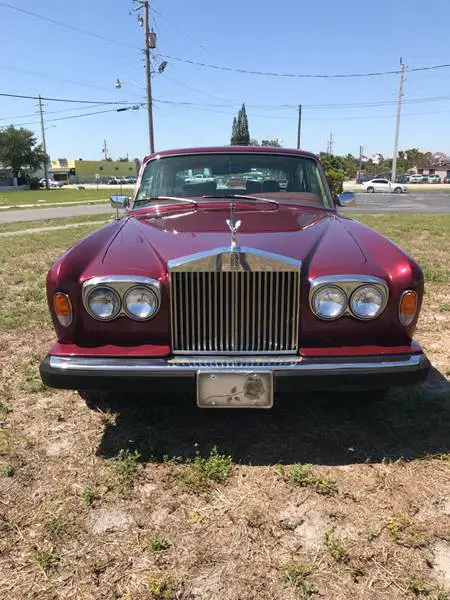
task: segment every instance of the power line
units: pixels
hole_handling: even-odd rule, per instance
[[[396,104],[397,100],[385,100],[372,102],[350,103],[310,104],[303,104],[303,108],[312,109],[364,108],[372,108],[388,106]],[[86,107],[86,109],[104,105],[132,105],[133,103],[129,101],[113,101],[87,100],[63,98],[46,97],[42,96],[43,101],[92,105]],[[239,105],[240,101],[231,101],[227,103],[200,103],[185,101],[179,101],[164,99],[155,99],[155,101],[165,104],[217,108],[228,108]],[[247,103],[246,106],[256,109],[266,109],[295,110],[299,109],[297,104],[253,104]],[[430,102],[450,101],[450,96],[441,96],[404,99],[403,104],[418,104]],[[0,97],[5,97],[38,100],[39,96],[0,92]],[[29,116],[33,116],[34,113],[30,115],[21,115],[14,117],[2,117],[2,121],[11,118],[17,118]],[[69,111],[75,109],[65,108],[55,112]],[[192,90],[201,93],[205,93],[189,86],[185,86]],[[185,85],[180,82],[176,81],[180,85]],[[51,114],[50,110],[47,114]]]
[[[78,111],[83,111],[99,107],[102,104],[92,104],[81,107],[77,108],[73,107],[61,109],[53,111],[45,111],[45,115],[57,114],[65,112],[69,112],[77,110]],[[12,121],[10,120],[32,117],[36,116],[36,112],[26,114],[18,115],[14,115],[6,117],[0,117],[0,121]]]
[[[76,27],[55,19],[38,14],[28,10],[11,5],[5,2],[1,1],[0,5],[8,8],[51,23],[74,31],[78,33],[102,40],[107,42],[116,44],[140,50],[140,48],[131,44],[115,39],[110,38]]]
[[[42,100],[58,102],[69,103],[93,104],[106,105],[129,104],[133,104],[128,101],[105,101],[89,100],[67,99],[48,97],[41,96]],[[0,92],[0,97],[7,97],[27,99],[39,100],[39,96],[17,94],[7,93]]]
[[[46,123],[66,120],[76,119],[85,117],[89,116],[102,114],[114,112],[120,112],[124,110],[132,110],[136,106],[140,107],[145,105],[144,103],[137,105],[131,105],[125,109],[109,109],[76,115],[73,115],[62,117],[50,119],[46,119]],[[38,121],[32,121],[34,122],[16,123],[11,126],[18,127],[37,124],[40,122]],[[10,126],[0,126],[0,128],[6,128]]]
[[[202,67],[231,72],[263,76],[279,77],[284,78],[317,78],[322,79],[345,78],[360,78],[381,76],[394,75],[401,73],[399,69],[393,70],[379,71],[363,73],[335,74],[309,74],[270,72],[223,66],[174,56],[160,54],[164,57],[175,61]],[[11,5],[6,2],[0,1],[0,6],[6,7],[71,30],[81,34],[86,35],[111,43],[132,48],[136,50],[141,50],[138,46],[107,37],[76,27],[55,19],[38,14],[28,10]],[[441,64],[407,69],[409,73],[420,72],[450,68],[450,64]]]
[[[395,118],[396,114],[391,114],[387,115],[368,115],[364,116],[326,117],[309,117],[305,119],[304,114],[302,120],[311,121],[324,121],[369,120],[374,120]],[[154,99],[154,102],[160,104],[174,104],[191,109],[214,113],[218,114],[229,115],[229,111],[221,110],[217,110],[207,107],[209,105],[198,105],[190,103]],[[280,116],[256,114],[252,114],[252,118],[261,118],[273,120],[289,120],[291,121],[296,118],[293,112],[292,116]],[[450,110],[445,110],[441,111],[429,111],[423,112],[405,113],[403,117],[421,116],[425,116],[437,114],[448,114]]]
[[[190,64],[196,66],[230,72],[263,76],[267,76],[285,78],[333,79],[352,78],[361,78],[381,76],[394,75],[399,74],[401,70],[392,70],[372,72],[362,73],[336,74],[307,74],[293,73],[271,72],[252,70],[240,68],[236,68],[195,61],[190,59],[177,57],[172,55],[166,55],[160,54],[170,60]],[[409,73],[414,72],[427,71],[439,69],[450,68],[450,63],[430,66],[413,68],[408,70]]]

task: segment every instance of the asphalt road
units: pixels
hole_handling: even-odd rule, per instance
[[[87,215],[112,214],[116,211],[108,204],[88,204],[84,205],[68,206],[66,207],[62,206],[53,208],[35,209],[28,209],[4,211],[0,212],[0,223],[6,223],[45,220],[58,218],[73,217]]]
[[[377,193],[373,194],[363,193],[357,193],[354,206],[348,207],[344,207],[340,209],[343,213],[351,212],[360,213],[404,213],[443,213],[450,212],[450,193],[407,193],[401,194],[389,194]]]
[[[355,206],[340,208],[341,213],[445,213],[450,212],[450,194],[438,193],[375,194],[356,193]],[[38,209],[28,209],[0,212],[0,223],[44,220],[65,217],[73,217],[85,215],[111,214],[116,211],[106,204],[98,205],[84,205]]]

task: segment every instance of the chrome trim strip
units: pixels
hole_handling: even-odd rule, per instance
[[[167,264],[170,271],[187,271],[191,272],[206,271],[228,271],[232,270],[241,271],[299,271],[301,267],[301,261],[292,258],[250,247],[245,247],[241,246],[236,248],[234,252],[228,247],[220,247],[186,256],[169,260]],[[230,269],[230,255],[238,253],[240,260],[238,269]]]
[[[360,284],[377,284],[387,286],[386,282],[382,279],[375,276],[370,275],[354,274],[344,274],[340,275],[333,275],[321,276],[310,280],[311,286],[315,287],[319,285],[340,283],[347,282],[354,282]]]
[[[130,274],[132,275],[112,275],[93,277],[84,281],[82,285],[82,299],[83,305],[88,314],[97,321],[104,322],[111,321],[120,316],[125,316],[137,322],[144,322],[150,320],[158,313],[161,303],[161,285],[159,280],[149,277]],[[135,286],[140,286],[149,287],[157,295],[158,305],[156,311],[149,317],[145,319],[141,319],[134,317],[128,313],[124,307],[123,300],[126,293]],[[120,303],[120,309],[113,317],[106,319],[100,319],[90,311],[87,302],[88,297],[91,291],[98,286],[106,287],[112,290],[118,296]]]
[[[173,351],[175,355],[203,356],[207,355],[224,356],[249,355],[260,355],[262,352],[265,355],[297,355],[297,349],[282,350],[284,351],[276,350],[249,350],[251,351],[239,350],[238,351],[226,350],[201,351],[194,349],[188,349],[184,350],[179,350]]]
[[[389,289],[386,281],[376,276],[355,274],[331,275],[318,277],[310,280],[309,302],[310,308],[314,315],[320,319],[326,321],[333,321],[345,316],[351,316],[361,321],[371,321],[381,316],[385,309],[389,299]],[[360,317],[352,311],[350,301],[352,295],[359,286],[372,285],[378,288],[382,292],[384,300],[380,311],[375,317],[367,318]],[[315,294],[323,287],[328,285],[339,288],[343,291],[347,299],[345,310],[336,317],[330,318],[323,317],[315,311],[313,301]]]
[[[160,282],[156,279],[150,277],[137,275],[109,275],[105,276],[93,277],[88,279],[83,282],[83,289],[86,287],[107,284],[111,285],[112,287],[116,284],[127,284],[129,283],[135,285],[154,285],[158,287],[160,286]]]
[[[145,372],[184,372],[188,373],[196,372],[199,368],[214,371],[218,369],[237,370],[244,370],[255,366],[272,371],[292,371],[298,374],[302,372],[320,372],[327,371],[353,374],[361,371],[386,372],[393,372],[414,370],[420,367],[426,360],[424,354],[415,354],[394,360],[387,358],[378,362],[369,360],[362,362],[336,362],[306,363],[299,357],[295,360],[281,360],[280,357],[263,361],[247,359],[219,359],[214,355],[203,359],[193,356],[184,359],[146,358],[128,358],[66,357],[50,356],[50,367],[59,370],[88,371],[101,372],[110,371],[125,373],[140,371]]]

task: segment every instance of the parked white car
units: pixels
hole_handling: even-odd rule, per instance
[[[418,174],[414,174],[410,176],[410,183],[423,183],[423,181],[424,179],[422,175]]]
[[[48,180],[48,187],[51,188],[55,188],[57,189],[62,187],[64,185],[60,182],[55,180],[49,179]],[[46,187],[45,182],[45,178],[41,178],[43,179],[40,179],[39,184],[41,188],[45,188]]]
[[[441,179],[438,175],[434,174],[435,175],[429,175],[427,179],[427,182],[433,184],[439,184],[441,183]]]
[[[363,183],[362,182],[361,186],[363,190],[368,193],[381,192],[388,193],[392,192],[397,193],[403,193],[407,191],[407,186],[399,183],[391,183],[388,179],[382,178],[375,178],[371,180]]]

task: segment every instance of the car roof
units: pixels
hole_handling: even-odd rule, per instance
[[[320,158],[315,154],[303,150],[262,146],[213,146],[211,147],[198,147],[166,150],[157,152],[144,158],[144,162],[147,162],[153,158],[184,154],[204,154],[241,153],[252,153],[283,154],[305,156],[317,160]]]

